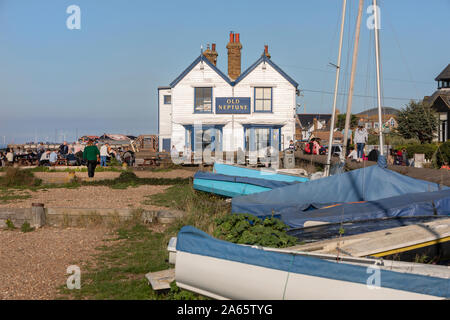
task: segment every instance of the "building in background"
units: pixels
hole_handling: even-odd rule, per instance
[[[296,140],[304,142],[314,138],[320,139],[322,144],[328,144],[330,128],[331,126],[331,114],[306,114],[296,113],[297,120],[296,125]],[[335,129],[333,136],[333,144],[342,144],[343,135],[339,130]],[[339,114],[339,110],[336,110],[336,122],[337,120],[337,115]]]
[[[160,150],[169,150],[173,145],[179,151],[202,151],[208,149],[212,151],[250,151],[265,152],[268,146],[280,150],[288,148],[290,139],[294,139],[296,97],[298,93],[298,84],[272,61],[266,44],[262,55],[245,71],[241,73],[241,56],[242,46],[239,33],[230,33],[230,39],[227,45],[228,55],[228,75],[224,74],[216,66],[218,55],[215,44],[205,50],[168,86],[158,88],[158,126]]]
[[[435,79],[438,83],[438,87],[436,92],[431,96],[424,96],[424,103],[432,108],[437,112],[439,119],[438,130],[436,134],[436,140],[439,142],[444,142],[450,139],[449,125],[448,124],[450,116],[450,63]]]
[[[358,118],[358,123],[362,122],[364,127],[366,128],[369,133],[373,133],[375,134],[379,132],[379,123],[378,108],[372,108],[356,114]],[[383,132],[388,133],[394,130],[399,125],[396,118],[400,110],[394,108],[388,107],[382,107],[382,114]]]

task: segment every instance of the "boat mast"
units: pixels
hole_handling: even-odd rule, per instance
[[[335,120],[336,113],[336,109],[338,90],[339,80],[340,74],[341,58],[343,39],[343,34],[345,22],[346,10],[346,0],[343,0],[342,16],[341,20],[340,39],[337,64],[336,66],[336,75],[334,95],[332,114],[331,119],[329,140],[328,145],[328,149],[327,160],[325,170],[325,176],[329,176],[330,172],[331,164],[332,146],[333,142],[333,137],[336,119]]]
[[[379,35],[379,15],[377,3],[377,0],[373,0],[374,15],[375,23],[375,47],[377,79],[377,99],[378,107],[379,129],[379,135],[380,155],[384,155],[383,135],[382,124],[382,116],[381,93],[381,75],[380,58]]]
[[[351,115],[352,101],[354,89],[354,82],[355,78],[357,61],[359,45],[359,40],[361,24],[362,12],[363,12],[364,0],[360,0],[359,3],[358,15],[356,25],[352,63],[351,75],[349,91],[347,105],[345,126],[344,137],[343,150],[341,156],[341,161],[345,163],[345,159],[347,151],[348,131],[349,131]]]

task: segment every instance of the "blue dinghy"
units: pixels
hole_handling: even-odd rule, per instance
[[[292,175],[276,173],[274,170],[268,169],[262,169],[260,170],[225,164],[215,163],[213,168],[213,172],[218,174],[222,174],[231,176],[235,176],[261,179],[278,181],[291,182],[305,182],[309,181],[309,178]]]
[[[232,197],[253,194],[291,185],[297,182],[289,182],[246,177],[234,176],[199,171],[194,176],[194,189],[202,191],[216,194],[228,197]]]

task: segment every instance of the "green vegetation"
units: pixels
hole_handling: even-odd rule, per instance
[[[108,186],[117,189],[125,189],[129,187],[136,187],[140,185],[180,185],[189,183],[189,178],[177,178],[173,179],[167,178],[139,178],[130,170],[121,170],[120,176],[115,179],[109,179],[94,181],[81,181],[79,178],[73,179],[69,182],[61,184],[42,184],[42,180],[35,178],[31,169],[26,169],[12,168],[13,167],[7,169],[4,176],[0,176],[0,190],[4,190],[9,188],[20,189],[29,189],[34,191],[40,189],[63,188],[73,189],[84,185],[91,186]]]
[[[7,219],[5,223],[6,224],[6,228],[9,230],[13,230],[16,229],[16,228],[13,222],[9,219]]]
[[[267,218],[263,220],[248,214],[230,214],[216,220],[217,227],[214,234],[217,237],[235,243],[280,248],[292,246],[296,244],[297,239],[286,234],[287,227],[281,220],[274,218]]]
[[[24,222],[21,227],[21,231],[25,233],[28,232],[34,231],[35,229],[35,228],[30,226],[29,222]]]
[[[145,203],[177,209],[184,210],[186,215],[174,222],[161,232],[151,230],[152,225],[144,225],[136,219],[130,222],[126,222],[114,232],[115,238],[108,240],[109,244],[101,247],[94,264],[83,268],[81,290],[71,290],[61,287],[62,298],[91,299],[172,299],[180,300],[205,299],[201,296],[178,288],[175,283],[171,283],[171,289],[161,293],[154,292],[143,275],[149,272],[154,272],[171,268],[167,260],[168,256],[167,245],[170,238],[177,235],[178,231],[185,225],[190,225],[222,239],[239,243],[252,244],[276,247],[285,247],[295,244],[296,239],[285,234],[285,226],[281,221],[272,218],[264,220],[248,215],[230,215],[230,205],[223,198],[194,190],[190,183],[170,187],[163,193],[149,196]]]
[[[12,201],[17,200],[22,200],[30,198],[32,196],[28,193],[25,193],[17,194],[16,190],[12,189],[2,188],[0,188],[0,204],[5,204]]]
[[[165,178],[138,178],[134,172],[130,171],[123,171],[118,178],[114,179],[107,180],[103,180],[88,182],[82,182],[82,185],[97,186],[108,186],[112,188],[119,189],[125,189],[128,187],[136,187],[140,185],[176,185],[185,184],[189,183],[189,178],[177,178],[173,179]]]
[[[167,238],[165,233],[158,233],[139,223],[123,225],[115,233],[116,237],[110,240],[110,244],[100,247],[100,252],[96,257],[95,265],[89,265],[83,268],[81,290],[69,290],[64,287],[59,288],[63,298],[86,299],[106,299],[135,300],[158,299],[202,299],[197,295],[180,289],[173,283],[169,292],[157,293],[152,289],[144,275],[149,272],[153,272],[167,269],[171,266],[167,263]]]
[[[412,101],[401,110],[397,116],[398,126],[397,131],[403,138],[408,139],[414,138],[419,140],[421,144],[427,143],[431,143],[434,137],[434,133],[437,129],[438,124],[438,120],[435,113],[432,108],[426,105],[422,101],[416,102]]]
[[[341,131],[344,130],[345,126],[346,113],[342,114],[339,114],[337,117],[337,123],[336,127]],[[350,128],[355,128],[358,124],[358,117],[352,113],[350,123]]]
[[[42,181],[34,177],[33,173],[28,170],[22,170],[18,168],[10,167],[5,171],[5,175],[0,177],[0,187],[35,187],[41,185]]]
[[[436,152],[436,160],[437,164],[439,167],[443,165],[449,165],[450,163],[450,141],[447,141],[439,146],[438,150]]]

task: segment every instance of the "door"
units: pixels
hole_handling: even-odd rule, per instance
[[[171,144],[171,139],[169,138],[163,138],[163,151],[170,152],[171,148],[170,150]]]

